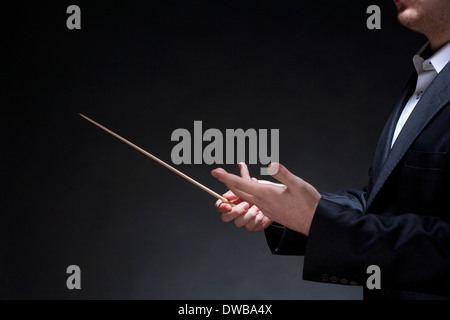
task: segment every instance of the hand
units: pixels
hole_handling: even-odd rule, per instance
[[[321,197],[319,193],[314,187],[298,177],[289,172],[285,167],[280,164],[271,164],[268,169],[270,174],[283,184],[263,183],[259,183],[246,176],[243,176],[241,171],[241,177],[227,173],[224,169],[219,168],[212,171],[212,175],[225,184],[232,192],[233,196],[257,207],[260,211],[264,212],[264,216],[270,220],[278,222],[288,228],[306,235],[308,235],[312,220],[319,201]],[[236,213],[241,212],[245,210],[245,204],[240,204],[234,208]]]
[[[235,225],[248,231],[259,231],[264,229],[272,223],[259,209],[259,208],[243,200],[237,196],[230,190],[223,195],[226,199],[237,205],[233,207],[229,204],[218,200],[215,205],[218,212],[222,214],[220,216],[223,222],[229,222],[233,221]],[[250,178],[249,172],[246,163],[240,163],[239,165],[241,177],[245,179],[251,180],[258,182],[255,178]]]

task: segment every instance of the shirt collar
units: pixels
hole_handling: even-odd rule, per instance
[[[429,58],[425,60],[420,56],[429,45],[428,41],[418,52],[413,58],[413,62],[417,72],[420,74],[421,72],[434,69],[439,74],[445,66],[450,60],[450,42],[448,43],[436,52]]]

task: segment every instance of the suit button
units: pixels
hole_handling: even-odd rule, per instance
[[[353,280],[348,283],[353,286],[357,286],[358,284],[359,283]]]
[[[322,274],[321,277],[321,281],[326,282],[330,279],[329,278],[327,274]]]
[[[336,283],[340,280],[339,279],[337,276],[331,276],[330,279],[331,282]]]
[[[340,283],[346,285],[350,282],[346,279],[344,278],[340,280]]]

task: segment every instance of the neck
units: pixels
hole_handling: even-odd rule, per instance
[[[431,48],[433,52],[433,53],[437,51],[445,45],[450,42],[450,26],[445,29],[441,30],[438,32],[433,33],[429,35],[427,35],[427,37],[430,43]]]

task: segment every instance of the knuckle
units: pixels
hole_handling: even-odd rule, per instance
[[[247,213],[248,217],[253,220],[257,215],[258,213],[254,210],[249,210]]]

